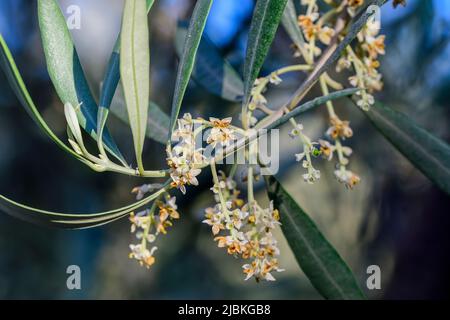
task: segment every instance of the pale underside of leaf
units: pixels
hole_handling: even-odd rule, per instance
[[[55,0],[38,0],[38,12],[39,24],[46,61],[49,74],[56,91],[63,104],[70,103],[74,106],[82,105],[78,109],[77,114],[81,127],[94,138],[97,139],[97,104],[93,97],[86,79],[83,70],[64,17],[58,4]],[[107,150],[123,163],[124,161],[122,155],[113,141],[108,131],[106,129],[103,138]]]
[[[145,0],[130,0],[125,3],[121,34],[121,51],[120,70],[126,104],[134,143],[137,162],[140,169],[142,169],[142,154],[145,136],[148,114],[149,88],[150,86],[150,57],[148,25]]]
[[[120,38],[121,36],[119,32],[112,54],[111,54],[102,84],[102,87],[100,97],[100,106],[109,109],[119,83],[120,79],[120,47],[121,49]],[[147,0],[147,12],[148,14],[154,4],[154,0]]]

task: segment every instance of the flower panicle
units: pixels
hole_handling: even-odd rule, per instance
[[[157,199],[151,208],[139,212],[135,214],[131,212],[129,219],[131,226],[131,233],[135,234],[136,239],[140,240],[140,243],[129,245],[131,251],[129,255],[130,259],[135,259],[143,266],[150,268],[155,262],[154,252],[158,249],[154,244],[160,234],[167,234],[167,229],[173,225],[173,221],[180,218],[179,212],[177,211],[176,198],[166,194],[164,201]]]
[[[215,240],[219,248],[225,248],[229,254],[247,261],[242,266],[246,281],[253,277],[258,281],[263,280],[274,281],[273,272],[280,272],[284,270],[279,267],[277,257],[280,253],[277,242],[272,233],[274,228],[280,224],[278,210],[274,209],[272,202],[268,208],[264,209],[259,206],[256,201],[246,203],[240,197],[240,191],[237,189],[235,181],[229,178],[222,172],[220,172],[220,180],[211,189],[215,196],[217,202],[215,206],[205,209],[205,216],[204,223],[210,226]]]

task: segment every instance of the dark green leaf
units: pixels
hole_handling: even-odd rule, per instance
[[[178,117],[186,90],[191,76],[197,52],[207,19],[212,4],[212,0],[198,0],[194,9],[186,37],[184,43],[178,70],[172,106],[169,135],[170,133],[170,136],[176,124],[176,121]],[[167,137],[170,141],[171,136]]]
[[[223,58],[219,50],[206,34],[203,34],[198,50],[197,56],[192,74],[193,79],[199,84],[207,90],[216,95],[230,101],[235,102],[241,101],[243,96],[243,81],[237,72],[226,59]],[[182,55],[183,46],[187,33],[187,23],[180,22],[178,26],[175,43],[178,55]]]
[[[100,95],[99,107],[109,108],[116,91],[118,84],[120,80],[120,41],[116,41],[116,44],[112,53],[111,54],[106,71],[102,85],[102,89]]]
[[[450,194],[450,148],[447,143],[434,136],[419,126],[411,119],[405,115],[377,102],[369,111],[364,113],[371,121],[374,126],[408,159],[426,176],[445,192]]]
[[[338,253],[318,229],[314,222],[310,218],[300,207],[275,178],[266,176],[266,182],[269,198],[274,202],[274,206],[280,211],[281,223],[282,230],[301,268],[314,286],[322,296],[328,299],[364,299],[365,297],[358,285],[350,269]]]
[[[244,66],[244,97],[243,102],[244,106],[248,104],[252,87],[259,74],[267,55],[277,30],[286,5],[287,0],[258,0],[255,7],[249,33],[249,36],[247,44],[246,56]]]
[[[54,0],[38,0],[38,15],[44,51],[46,59],[48,72],[58,94],[63,104],[70,103],[75,107],[81,104],[81,106],[78,110],[78,116],[80,124],[90,135],[96,138],[97,126],[97,105],[93,97],[87,82],[80,62],[64,17],[56,1]],[[103,140],[109,152],[110,152],[121,161],[124,162],[122,155],[106,129]]]

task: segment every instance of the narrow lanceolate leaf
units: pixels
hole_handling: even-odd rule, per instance
[[[130,213],[146,205],[161,195],[161,194],[166,189],[162,189],[157,192],[137,202],[124,207],[108,211],[96,213],[81,213],[71,214],[48,211],[31,207],[27,205],[19,203],[0,194],[0,211],[19,219],[39,225],[68,229],[81,229],[90,228],[103,225],[125,217]]]
[[[210,92],[224,99],[234,102],[238,102],[242,100],[243,94],[243,82],[239,74],[221,54],[219,49],[209,38],[206,34],[203,34],[198,50],[197,55],[192,74],[193,79],[204,88]],[[188,31],[188,27],[186,23],[180,22],[178,26],[175,42],[177,53],[181,56],[185,39]]]
[[[378,130],[417,168],[440,188],[450,195],[450,146],[445,142],[434,136],[418,125],[411,119],[405,115],[377,102],[369,111],[364,113]]]
[[[120,47],[121,49],[120,40],[120,33],[115,44],[112,54],[111,54],[105,74],[100,95],[100,101],[99,106],[109,109],[120,79]],[[147,14],[154,4],[154,0],[147,0]]]
[[[116,91],[118,84],[120,80],[120,37],[116,42],[113,52],[111,54],[102,84],[102,87],[100,95],[99,106],[105,108],[109,108]]]
[[[258,0],[255,7],[249,33],[249,36],[247,44],[246,56],[244,66],[244,97],[243,101],[244,107],[244,114],[247,112],[245,107],[249,101],[251,90],[255,81],[257,78],[265,60],[277,30],[286,5],[287,0]]]
[[[169,130],[170,122],[170,117],[156,104],[150,101],[148,111],[147,128],[146,135],[147,137],[163,144],[167,144],[167,138]],[[127,114],[125,105],[120,103],[114,103],[111,107],[111,111],[114,115],[125,123],[129,123],[128,115]]]
[[[364,299],[365,297],[358,285],[350,269],[334,248],[326,239],[311,219],[301,208],[274,177],[266,177],[266,182],[269,198],[274,202],[274,206],[280,211],[281,223],[282,230],[301,268],[314,286],[322,296],[328,299]]]
[[[84,163],[90,165],[87,161],[62,142],[55,134],[45,121],[38,110],[31,97],[21,76],[16,64],[8,47],[1,34],[0,37],[0,66],[4,71],[7,77],[7,78],[20,102],[27,112],[45,134],[62,149]]]
[[[212,0],[197,0],[190,22],[186,37],[185,38],[182,52],[178,69],[174,95],[172,104],[172,108],[170,121],[169,140],[171,139],[171,134],[175,126],[189,81],[192,73],[198,49],[206,23],[209,12],[212,5]]]
[[[294,43],[298,48],[302,48],[305,43],[302,32],[298,24],[298,17],[293,0],[288,0],[283,15],[282,20],[282,24],[288,34]]]
[[[148,113],[149,90],[150,84],[150,60],[149,37],[146,4],[145,0],[129,0],[125,2],[121,33],[121,52],[120,71],[131,129],[132,131],[136,157],[139,170],[143,172],[142,154],[145,137]]]
[[[117,89],[120,79],[120,40],[121,34],[119,33],[116,43],[110,57],[102,84],[100,94],[100,98],[97,122],[98,127],[97,132],[101,135],[104,131],[109,113],[109,109]],[[149,12],[154,3],[154,0],[147,0],[147,13]],[[103,141],[99,141],[98,145],[101,153],[104,153],[103,148]],[[128,121],[128,117],[126,114],[125,116]]]
[[[74,106],[81,105],[77,113],[80,125],[92,136],[96,139],[97,125],[97,105],[93,97],[86,79],[69,31],[64,17],[58,4],[55,0],[38,0],[38,14],[43,46],[46,59],[48,72],[55,88],[63,104],[70,103]],[[103,140],[109,152],[123,162],[123,157],[106,129]]]

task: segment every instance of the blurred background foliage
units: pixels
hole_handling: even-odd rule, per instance
[[[133,241],[128,221],[120,221],[94,230],[66,231],[36,227],[0,214],[0,298],[121,298],[152,299],[159,298],[312,299],[320,298],[299,269],[285,241],[281,245],[281,264],[288,271],[279,274],[277,283],[244,283],[240,263],[215,246],[209,228],[201,222],[204,208],[211,205],[210,178],[205,169],[199,188],[189,188],[187,196],[178,198],[182,218],[160,242],[155,267],[147,271],[128,258],[128,244]],[[282,139],[281,177],[286,187],[313,218],[353,269],[363,288],[367,277],[366,267],[375,263],[382,269],[382,290],[366,291],[369,297],[378,299],[449,298],[450,236],[449,197],[435,187],[375,131],[361,113],[345,101],[340,101],[337,111],[343,119],[350,119],[356,135],[349,141],[355,152],[350,167],[362,176],[363,182],[353,191],[346,190],[334,180],[332,165],[321,166],[322,180],[313,186],[300,182],[301,168],[294,160],[297,145],[288,138]],[[112,174],[95,174],[61,151],[42,134],[20,106],[2,73],[0,74],[0,192],[16,200],[45,209],[74,212],[91,212],[119,207],[132,201],[131,188],[144,181]],[[383,31],[387,36],[387,54],[381,62],[386,85],[379,98],[388,105],[409,115],[426,128],[446,141],[450,140],[449,118],[450,112],[450,0],[409,0],[407,8],[392,10],[390,3],[383,8]],[[35,1],[15,0],[0,0],[0,30],[11,49],[34,100],[49,123],[61,137],[65,137],[65,124],[62,105],[56,96],[46,70],[37,22]],[[120,24],[123,0],[60,0],[62,10],[73,4],[81,6],[82,28],[72,32],[84,68],[93,91],[97,94]],[[177,63],[174,40],[177,21],[189,18],[194,2],[189,0],[158,0],[150,15],[152,59],[152,99],[167,111],[171,102]],[[248,28],[254,3],[250,0],[215,0],[205,32],[235,67],[241,71]],[[216,98],[191,81],[183,109],[204,117],[227,115],[240,107]],[[279,66],[295,63],[289,37],[280,29],[263,72],[267,73]],[[110,119],[110,128],[128,159],[132,159],[133,150],[130,132],[119,120]],[[321,137],[326,128],[326,114],[320,111],[303,115],[302,120],[310,136]],[[270,103],[276,105],[298,87],[303,77],[291,74],[282,85],[268,94]],[[159,168],[164,164],[165,153],[161,145],[148,141],[145,147],[145,163],[148,168]],[[80,265],[82,272],[82,291],[66,290],[66,267],[72,264]],[[259,196],[261,201],[267,201],[263,187]],[[281,134],[288,135],[286,127]]]

